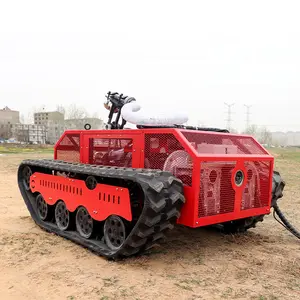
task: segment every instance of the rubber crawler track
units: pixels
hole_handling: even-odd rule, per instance
[[[260,216],[255,216],[243,219],[230,221],[222,224],[223,225],[224,233],[228,234],[243,233],[247,231],[248,229],[255,228],[258,222],[263,222],[264,218],[264,215],[258,215]]]
[[[181,208],[185,201],[182,182],[176,178],[170,173],[157,170],[120,168],[91,165],[72,163],[54,160],[25,160],[20,165],[18,171],[18,183],[21,194],[33,219],[42,229],[70,240],[85,247],[101,256],[114,259],[128,257],[139,253],[150,248],[157,242],[165,237],[165,233],[173,227],[180,215]],[[105,180],[116,179],[130,181],[139,185],[144,195],[144,205],[141,214],[136,223],[123,244],[118,250],[111,250],[103,241],[94,239],[85,239],[79,235],[76,231],[60,231],[54,222],[44,222],[38,217],[34,207],[35,195],[26,189],[23,183],[22,172],[25,166],[29,166],[33,172],[41,172],[50,174],[54,171],[64,171],[86,176],[91,175]]]

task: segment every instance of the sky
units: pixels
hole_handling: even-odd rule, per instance
[[[232,126],[241,132],[246,126],[246,105],[250,105],[250,123],[266,127],[272,131],[300,130],[300,34],[299,1],[164,1],[45,1],[10,1],[0,1],[0,107],[8,106],[12,109],[20,110],[25,117],[34,109],[44,106],[46,110],[54,110],[58,104],[65,106],[75,103],[85,108],[91,114],[96,112],[106,120],[107,114],[103,107],[105,94],[110,90],[134,97],[142,106],[154,110],[186,110],[189,115],[189,123],[217,127],[227,127],[227,106],[223,103],[232,104]]]

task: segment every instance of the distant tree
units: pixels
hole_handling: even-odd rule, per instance
[[[256,136],[257,136],[258,132],[258,128],[257,125],[253,124],[251,125],[246,129],[244,133],[249,135]]]
[[[24,124],[25,122],[25,118],[24,114],[21,114],[20,117],[20,123]]]
[[[277,139],[273,140],[275,139],[272,139],[272,145],[275,145],[273,146],[278,147],[282,145],[284,143],[282,143]]]
[[[26,118],[25,119],[25,123],[29,124],[33,124],[34,122],[34,112],[33,110],[28,113]]]
[[[66,114],[66,110],[64,106],[62,105],[57,105],[56,107],[56,111],[57,111],[63,114],[64,116]]]
[[[253,124],[246,129],[244,133],[250,135],[254,137],[261,143],[270,145],[272,142],[272,134],[265,126],[261,127],[256,126],[258,125]]]
[[[229,133],[238,134],[238,130],[234,129],[236,128],[231,128],[229,131],[231,132]]]
[[[44,104],[42,104],[38,106],[34,106],[32,109],[33,113],[35,113],[42,112],[46,110],[46,105]]]
[[[34,122],[34,114],[36,113],[45,111],[46,107],[47,106],[43,104],[38,106],[33,106],[29,112],[28,113],[26,117],[24,115],[23,118],[25,119],[21,120],[21,123],[33,124]]]
[[[88,117],[88,114],[85,108],[81,107],[79,107],[75,104],[71,104],[65,111],[66,120],[67,119],[83,119]]]
[[[98,112],[94,112],[92,115],[92,118],[99,118],[99,113]]]
[[[260,129],[259,136],[260,134],[259,141],[259,142],[263,144],[268,144],[269,146],[272,142],[272,135],[270,131],[265,127],[263,127]]]

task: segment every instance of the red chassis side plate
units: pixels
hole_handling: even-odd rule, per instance
[[[98,221],[102,221],[111,215],[117,215],[131,222],[132,218],[129,190],[126,188],[102,184],[98,184],[94,190],[90,190],[86,187],[85,182],[81,180],[46,174],[36,172],[31,176],[30,183],[32,193],[39,192],[43,197],[48,205],[54,205],[59,200],[63,200],[65,203],[68,210],[73,212],[80,206],[84,206],[88,211],[92,218]]]

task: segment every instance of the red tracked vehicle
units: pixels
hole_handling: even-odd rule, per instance
[[[152,247],[177,223],[193,228],[220,223],[226,232],[241,232],[255,226],[270,210],[282,196],[284,184],[279,174],[273,172],[274,158],[251,136],[229,134],[228,130],[189,128],[180,125],[166,126],[151,126],[139,125],[137,129],[124,129],[126,122],[123,118],[119,125],[123,105],[128,107],[136,99],[117,94],[108,93],[106,106],[110,111],[108,123],[109,130],[92,130],[87,123],[85,131],[66,131],[56,145],[54,160],[26,160],[21,163],[18,173],[18,182],[21,193],[34,221],[42,228],[78,243],[101,255],[109,258],[126,257],[139,253]]]

